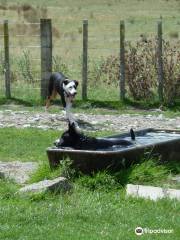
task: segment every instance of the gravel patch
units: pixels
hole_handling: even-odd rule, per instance
[[[108,115],[102,115],[98,114],[96,115],[90,114],[76,113],[74,115],[77,120],[79,125],[82,129],[91,131],[104,130],[110,130],[118,132],[123,131],[129,130],[130,128],[139,129],[147,128],[174,129],[180,129],[180,117],[170,118],[164,117],[162,113],[156,116],[151,114],[147,115],[132,114]],[[35,112],[23,111],[4,110],[0,112],[0,128],[8,127],[25,128],[31,127],[46,130],[48,129],[63,130],[67,128],[67,123],[64,114],[61,112],[57,114],[54,114],[46,112],[38,112],[40,113]]]

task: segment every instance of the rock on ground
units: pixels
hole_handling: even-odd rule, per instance
[[[0,178],[9,178],[13,180],[17,183],[20,184],[24,184],[28,179],[29,181],[29,176],[38,168],[38,164],[34,162],[24,162],[16,161],[14,162],[0,162]]]
[[[58,178],[51,180],[44,180],[33,184],[27,185],[19,190],[19,193],[42,193],[48,191],[48,190],[52,192],[65,192],[69,191],[72,187],[71,185],[66,178],[62,177],[58,177]]]

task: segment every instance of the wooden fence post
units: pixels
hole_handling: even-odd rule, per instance
[[[87,86],[88,70],[88,20],[83,20],[83,55],[82,72],[82,99],[85,100],[87,99]]]
[[[3,60],[5,60],[4,64],[5,80],[5,94],[7,98],[11,98],[11,94],[10,79],[10,70],[9,53],[9,33],[8,24],[8,20],[5,20],[4,23],[4,55],[5,59]]]
[[[125,98],[125,25],[124,21],[120,21],[120,80],[119,78],[120,82],[120,99],[123,101]]]
[[[40,22],[40,29],[41,35],[40,33],[41,43],[41,98],[44,99],[47,97],[48,85],[50,75],[52,71],[52,28],[51,19],[41,19]]]
[[[163,87],[164,83],[163,68],[163,58],[162,41],[163,41],[162,36],[162,21],[160,21],[162,20],[158,21],[157,28],[157,63],[158,79],[158,93],[160,102],[163,102]]]

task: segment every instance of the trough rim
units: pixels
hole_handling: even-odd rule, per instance
[[[129,154],[132,150],[132,152],[135,150],[143,150],[146,148],[150,148],[162,146],[167,144],[170,143],[172,144],[180,142],[180,136],[179,138],[167,140],[159,143],[152,144],[152,143],[145,145],[134,145],[130,146],[125,149],[115,150],[106,151],[102,150],[88,150],[65,148],[49,147],[46,150],[47,154],[48,152],[67,153],[78,153],[82,154],[103,155],[107,155],[109,154],[114,155],[118,154],[122,152],[124,153],[128,152]],[[166,132],[171,132],[180,133],[180,130],[176,129],[162,129],[152,128],[149,128],[145,129],[137,130],[136,133],[137,135],[142,133],[145,132],[153,132],[151,131],[157,132],[161,131]],[[104,138],[109,138],[121,136],[121,137],[126,136],[129,134],[126,132],[123,133],[106,137]]]

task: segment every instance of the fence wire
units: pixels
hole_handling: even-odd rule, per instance
[[[10,43],[9,47],[10,55],[11,83],[12,97],[21,98],[28,96],[37,98],[40,97],[41,83],[41,60],[40,29],[40,23],[19,23],[15,21],[9,21],[9,39]],[[114,96],[118,101],[119,81],[119,64],[120,42],[119,23],[109,24],[100,25],[100,23],[95,24],[92,20],[88,27],[88,87],[97,90],[98,88],[103,91],[114,91]],[[83,37],[82,26],[79,24],[75,34],[71,29],[69,33],[66,32],[59,35],[58,34],[64,27],[60,22],[56,22],[56,32],[53,33],[53,46],[52,50],[53,58],[53,71],[61,71],[71,78],[78,79],[81,83],[82,77],[82,59],[83,49],[82,45]],[[157,35],[155,20],[150,24],[149,31],[146,30],[146,32],[133,30],[133,24],[128,22],[126,23],[125,38],[127,42],[134,42],[136,45],[136,40],[147,42],[148,39],[155,39]],[[0,92],[1,96],[4,95],[5,90],[4,69],[4,46],[3,39],[4,35],[2,31],[0,34],[1,39],[0,44],[0,73],[1,77],[0,84]],[[24,34],[18,32],[14,33],[13,29],[17,26],[21,26],[23,30],[26,27],[30,27],[32,34],[29,31]],[[172,37],[166,30],[162,33],[164,38],[171,38],[172,41],[176,41],[176,38],[179,32],[172,33]],[[101,96],[101,94],[96,94],[92,91],[88,94],[93,97]],[[134,82],[129,88],[138,87]],[[108,93],[108,99],[112,99],[112,94]],[[104,100],[106,98],[106,94],[104,94]],[[3,27],[3,21],[0,22]]]

